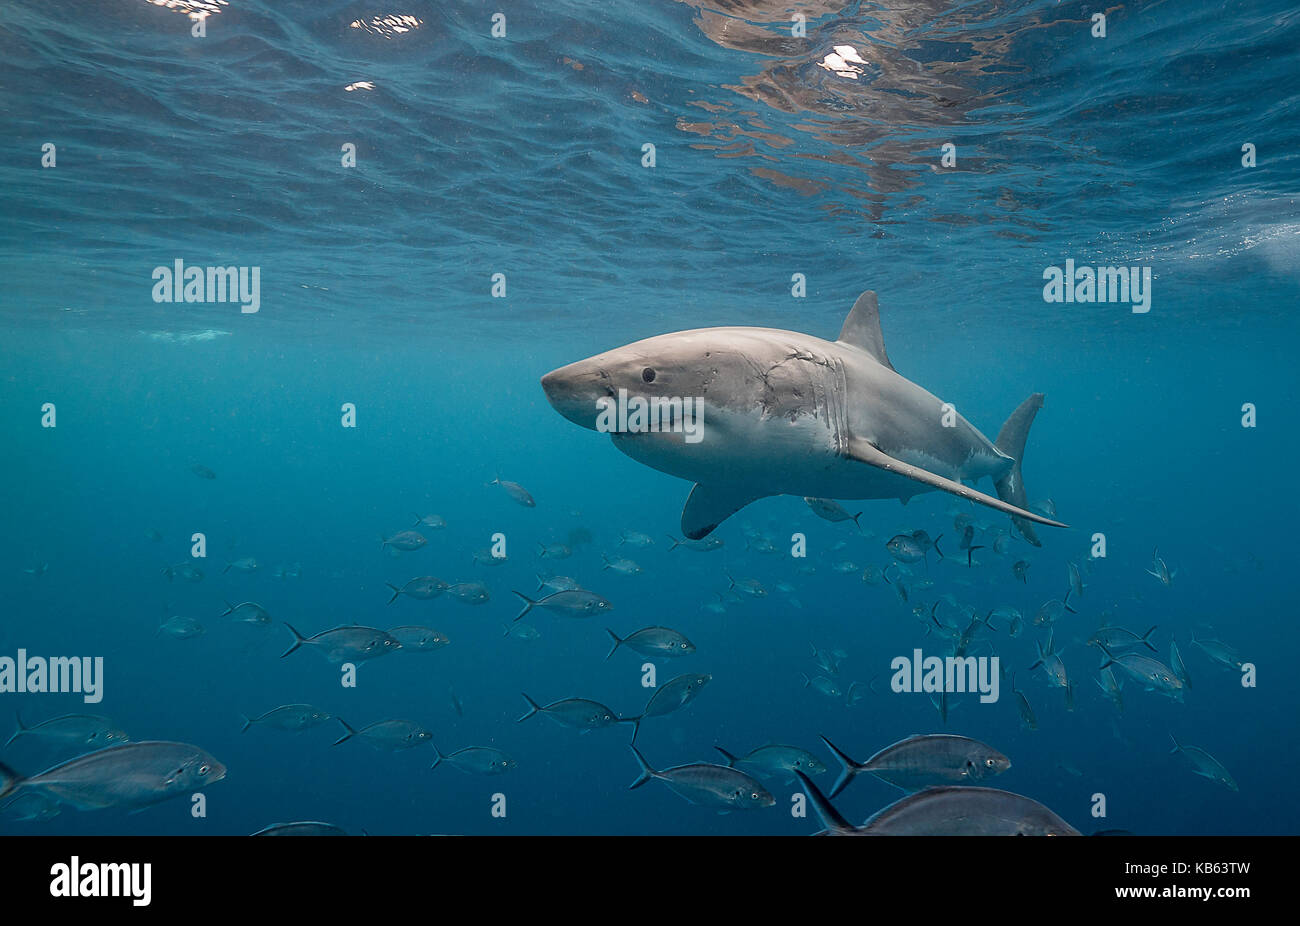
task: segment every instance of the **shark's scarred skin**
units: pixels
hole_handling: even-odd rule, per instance
[[[569,420],[596,431],[601,409],[597,401],[616,399],[624,389],[629,399],[702,399],[700,438],[692,443],[680,429],[641,433],[611,432],[615,447],[653,469],[696,482],[682,514],[682,531],[691,539],[702,538],[733,513],[758,498],[782,494],[838,499],[908,498],[936,488],[1010,514],[1025,539],[1040,545],[1030,521],[1062,528],[1066,525],[1029,511],[1020,468],[1026,436],[1044,396],[1034,393],[1011,415],[993,442],[933,394],[895,372],[884,349],[875,292],[859,296],[835,342],[787,330],[745,327],[695,329],[652,337],[555,369],[540,380],[551,404]],[[998,497],[989,496],[962,483],[992,477]]]

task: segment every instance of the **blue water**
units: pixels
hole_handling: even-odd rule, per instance
[[[686,670],[714,678],[686,709],[643,724],[637,746],[658,769],[778,742],[802,746],[830,764],[820,733],[860,759],[905,735],[946,730],[982,739],[1013,759],[995,784],[1042,801],[1078,828],[1178,834],[1296,833],[1297,683],[1292,543],[1297,270],[1300,266],[1300,15],[1291,4],[1137,3],[1110,10],[1105,39],[1090,36],[1092,5],[1073,3],[810,4],[807,39],[792,39],[783,4],[505,3],[507,37],[490,37],[492,6],[470,3],[215,2],[201,39],[181,12],[148,3],[32,2],[0,7],[0,614],[0,652],[104,657],[104,713],[133,737],[198,744],[230,769],[196,820],[184,798],[140,812],[71,810],[41,824],[0,817],[3,832],[244,834],[284,820],[327,820],[354,832],[811,834],[819,824],[790,814],[793,785],[774,781],[775,809],[717,816],[653,783],[627,791],[638,771],[625,726],[581,734],[523,714],[526,702],[586,696],[633,715],[645,704],[641,656],[607,652],[607,634],[663,623],[688,634],[698,652],[655,665],[660,683]],[[863,289],[878,291],[888,353],[900,373],[950,401],[989,437],[1028,393],[1047,393],[1025,454],[1025,484],[1071,525],[965,566],[952,519],[966,511],[990,540],[1008,519],[933,493],[911,501],[844,502],[870,536],[816,519],[798,498],[762,499],[720,526],[720,552],[668,550],[690,484],[643,467],[552,410],[537,381],[547,370],[638,339],[682,328],[743,324],[794,329],[830,339]],[[1075,711],[1030,668],[1046,629],[984,635],[1036,710],[1038,730],[1023,730],[1007,684],[994,705],[959,695],[945,723],[924,695],[889,691],[892,658],[947,645],[911,613],[945,595],[978,613],[1009,605],[1026,616],[1067,591],[1066,562],[1085,563],[1095,532],[1108,541],[1054,635],[1077,689]],[[431,747],[391,754],[337,739],[337,723],[299,735],[241,727],[240,716],[307,701],[358,725],[396,716],[423,723],[440,752],[491,744],[520,763],[499,779],[434,768]],[[1181,649],[1193,682],[1181,705],[1128,681],[1120,715],[1094,684],[1101,655],[1085,642],[1104,617]],[[307,634],[346,624],[435,626],[453,642],[434,654],[399,653],[361,665],[355,690],[316,652],[287,650],[286,621]],[[1152,308],[1043,301],[1043,268],[1075,263],[1151,267]],[[175,262],[261,268],[261,307],[152,301],[152,270]],[[571,575],[615,604],[606,619],[529,615],[541,640],[501,636],[538,572]],[[946,547],[908,603],[859,574],[892,561],[883,541],[922,528]],[[811,643],[846,651],[839,684],[876,682],[855,706],[803,687]],[[386,583],[424,575],[488,585],[488,604],[389,599]],[[91,709],[75,695],[0,693],[0,715],[32,721]],[[856,822],[900,795],[863,775],[834,803]],[[447,519],[423,550],[391,557],[378,541],[432,512]],[[1170,733],[1219,759],[1241,790],[1208,782],[1170,752]],[[1258,669],[1255,688],[1190,644],[1192,634],[1226,641]],[[0,760],[28,775],[71,756],[19,739]],[[222,602],[258,601],[277,622],[262,634],[230,626]],[[161,568],[187,560],[195,531],[208,538],[201,583],[168,582]],[[759,578],[769,595],[706,612],[730,575]],[[196,617],[208,632],[188,641],[154,635],[163,613]],[[535,552],[582,527],[593,539],[554,564]],[[862,59],[853,78],[818,65],[843,44]],[[538,503],[523,509],[489,481],[496,475],[524,484]],[[485,568],[471,559],[500,531],[509,562]],[[1178,574],[1167,588],[1146,573],[1155,546]],[[602,568],[602,554],[632,556],[644,572],[626,577]],[[402,34],[372,22],[392,12],[420,21]],[[648,550],[618,546],[627,529],[656,538]],[[770,537],[780,554],[747,551],[747,533]],[[808,536],[807,559],[787,556],[794,532]],[[253,574],[221,569],[241,555],[260,562]],[[356,404],[357,428],[340,426],[342,403]],[[1241,427],[1243,403],[1257,406],[1258,427]],[[340,166],[343,144],[356,144],[357,167]],[[43,403],[56,405],[57,427],[41,427]],[[1106,819],[1089,815],[1095,793],[1106,795]]]

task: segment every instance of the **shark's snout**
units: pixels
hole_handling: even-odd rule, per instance
[[[580,361],[549,372],[541,378],[541,385],[551,405],[568,420],[594,431],[599,410],[597,400],[612,393],[608,385],[608,378],[598,366],[588,361]]]

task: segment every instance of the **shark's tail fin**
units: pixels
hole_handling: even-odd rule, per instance
[[[998,497],[1008,503],[1027,510],[1027,497],[1021,470],[1027,436],[1038,410],[1043,406],[1044,394],[1035,392],[1019,406],[1004,423],[995,442],[997,449],[1013,459],[1012,467],[995,484]],[[1042,546],[1032,525],[1027,519],[1013,515],[1013,523],[1025,539],[1034,546]]]

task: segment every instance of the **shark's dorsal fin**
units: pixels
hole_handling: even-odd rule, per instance
[[[707,536],[724,520],[745,506],[762,496],[747,490],[741,490],[725,485],[706,486],[695,484],[682,512],[681,529],[688,539],[697,540]]]
[[[874,291],[866,291],[858,298],[847,317],[838,338],[839,342],[853,346],[865,351],[886,368],[894,370],[885,350],[880,326],[877,295]]]

